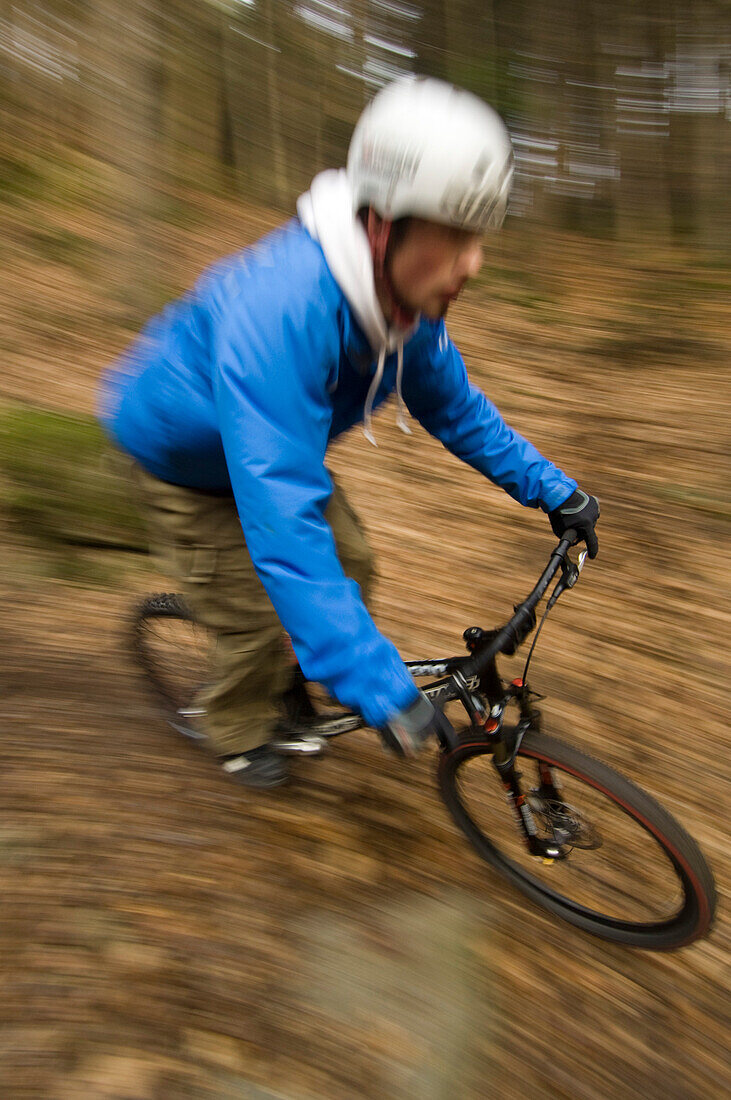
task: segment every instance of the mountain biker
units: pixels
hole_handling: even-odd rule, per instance
[[[224,770],[248,786],[272,787],[286,780],[286,765],[269,746],[283,724],[282,700],[306,702],[292,677],[321,682],[339,702],[360,712],[396,752],[414,752],[444,719],[418,689],[393,644],[379,632],[367,610],[371,557],[356,516],[324,464],[328,442],[361,421],[372,441],[371,413],[395,391],[400,424],[408,431],[403,406],[447,447],[524,505],[544,509],[556,535],[573,526],[595,556],[598,502],[506,425],[496,409],[472,383],[443,323],[449,304],[482,265],[481,235],[503,222],[513,173],[510,139],[497,113],[473,95],[434,79],[399,80],[381,90],[362,113],[351,139],[346,169],[323,171],[297,202],[297,218],[205,272],[191,292],[154,318],[104,381],[100,417],[116,444],[134,460],[133,469],[155,543],[169,572],[179,579],[196,618],[217,635],[212,681],[199,692],[207,733]],[[301,672],[287,655],[282,627],[291,639]]]

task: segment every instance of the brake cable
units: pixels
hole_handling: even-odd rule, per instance
[[[587,554],[587,549],[579,553],[577,563],[573,563],[567,556],[564,560],[562,566],[562,575],[559,579],[547,604],[537,628],[527,657],[522,676],[522,684],[527,684],[527,675],[530,662],[540,633],[548,614],[552,609],[560,596],[565,590],[574,586],[582,570]]]
[[[533,640],[527,657],[522,676],[522,683],[527,685],[527,675],[530,662],[540,633],[551,606],[547,606],[542,616],[533,638]]]

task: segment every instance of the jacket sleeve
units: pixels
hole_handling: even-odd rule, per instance
[[[271,303],[264,330],[239,313],[221,327],[214,390],[226,459],[247,545],[257,572],[293,645],[305,676],[326,686],[343,704],[359,711],[370,726],[379,727],[417,696],[417,687],[394,646],[378,631],[363,602],[357,584],[344,575],[324,512],[333,489],[324,461],[331,418],[330,386],[337,367],[339,346],[332,319],[319,314],[318,305],[300,307],[310,312],[304,316],[279,315],[275,303]]]
[[[409,409],[425,428],[458,457],[482,473],[523,505],[551,510],[563,503],[576,488],[576,483],[542,455],[531,443],[508,426],[493,403],[469,381],[463,359],[448,335],[442,321],[411,371],[405,372],[403,391]]]

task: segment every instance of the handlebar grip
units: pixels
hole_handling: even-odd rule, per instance
[[[573,528],[567,528],[563,533],[561,540],[557,548],[557,552],[564,555],[569,548],[577,543],[579,536],[577,530]]]

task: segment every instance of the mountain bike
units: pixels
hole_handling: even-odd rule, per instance
[[[560,596],[574,587],[582,573],[586,550],[574,562],[568,551],[576,541],[576,533],[568,530],[553,551],[535,587],[503,626],[489,630],[473,626],[463,633],[468,655],[406,663],[415,678],[429,680],[421,688],[437,706],[460,703],[461,723],[448,724],[438,746],[438,786],[447,809],[480,856],[533,901],[579,928],[615,943],[652,949],[673,949],[690,943],[710,931],[717,900],[712,874],[697,844],[661,805],[627,778],[578,749],[543,733],[539,697],[529,686],[528,671],[538,635]],[[206,680],[205,668],[211,642],[178,594],[148,596],[135,611],[133,627],[135,653],[171,727],[195,741],[206,742],[199,723],[205,716],[194,700]],[[311,755],[321,753],[331,739],[364,726],[359,714],[345,712],[314,717],[291,738],[273,743],[278,753]],[[498,674],[498,657],[513,655],[535,630],[522,677],[506,681]],[[536,609],[555,582],[538,627]]]

